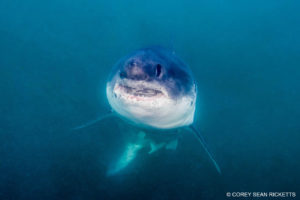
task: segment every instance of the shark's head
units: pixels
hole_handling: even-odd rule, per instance
[[[196,98],[196,86],[191,72],[187,65],[182,61],[172,52],[160,47],[152,47],[136,51],[122,59],[116,64],[108,80],[106,91],[109,103],[113,109],[115,111],[124,118],[140,126],[149,127],[160,129],[171,129],[189,125],[193,123],[194,117]]]

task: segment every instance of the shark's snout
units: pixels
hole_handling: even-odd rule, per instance
[[[162,64],[156,62],[142,63],[139,61],[129,61],[121,71],[120,69],[119,77],[122,79],[128,79],[140,81],[149,81],[155,79],[161,79],[163,74],[163,68]]]
[[[149,76],[145,70],[140,66],[136,63],[135,62],[131,62],[121,71],[120,72],[120,78],[122,79],[127,78],[125,79],[137,80],[141,80],[139,81],[146,80],[150,77]]]

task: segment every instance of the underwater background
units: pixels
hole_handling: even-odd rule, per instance
[[[0,7],[0,159],[0,199],[10,200],[19,199],[72,199],[76,200],[91,199],[226,199],[226,192],[300,192],[300,144],[300,24],[299,1],[288,0],[241,1],[233,0],[165,1],[157,0],[149,1],[57,0],[48,1],[28,0],[0,0]],[[111,119],[79,131],[73,132],[72,128],[103,115],[110,110],[105,94],[106,79],[112,67],[120,58],[137,49],[152,45],[160,45],[174,50],[191,68],[197,81],[199,92],[196,115],[196,122],[222,170],[219,175],[198,142],[190,133],[183,133],[176,151],[161,151],[149,156],[146,150],[141,152],[131,164],[116,176],[107,177],[106,172],[110,162],[118,157],[126,142],[126,131],[119,119]]]

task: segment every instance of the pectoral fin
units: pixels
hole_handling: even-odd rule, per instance
[[[208,148],[203,137],[197,129],[198,128],[195,128],[192,124],[189,128],[194,134],[197,139],[201,144],[203,148],[208,155],[210,159],[214,165],[218,172],[219,173],[221,174],[221,170],[219,166],[213,157]]]
[[[116,115],[112,112],[111,112],[109,113],[108,113],[94,120],[88,122],[82,125],[76,127],[71,130],[77,130],[82,129],[95,124],[101,121],[110,117],[112,117]]]

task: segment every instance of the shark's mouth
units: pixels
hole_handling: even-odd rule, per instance
[[[113,84],[109,83],[106,88],[108,101],[114,110],[123,117],[131,122],[142,126],[160,128],[165,129],[177,127],[192,123],[195,107],[192,102],[196,100],[191,96],[184,96],[176,99],[169,95],[167,86],[164,86],[163,83],[156,82],[136,81],[127,81],[115,81]]]
[[[124,85],[119,85],[119,88],[128,94],[141,97],[150,97],[159,96],[163,95],[162,91],[156,89],[146,88],[137,88],[131,87]]]
[[[114,88],[114,94],[118,97],[128,98],[132,99],[141,100],[150,100],[154,98],[157,98],[165,96],[164,92],[161,90],[143,86],[141,85],[134,86],[130,86],[125,84],[116,84]]]

